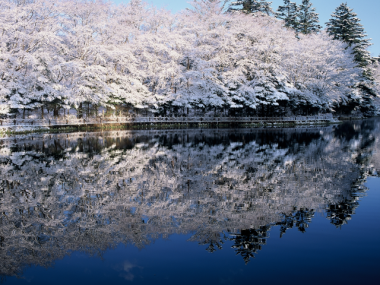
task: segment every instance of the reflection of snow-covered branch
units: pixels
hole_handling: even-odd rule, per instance
[[[1,257],[0,272],[10,275],[15,274],[24,263],[41,264],[39,260],[52,260],[62,257],[70,250],[85,250],[96,253],[120,242],[131,243],[141,247],[160,235],[195,232],[193,240],[209,244],[210,252],[220,247],[221,233],[232,233],[236,236],[243,235],[245,229],[257,229],[264,226],[282,223],[284,215],[289,218],[297,211],[303,209],[322,210],[352,198],[354,184],[363,177],[363,169],[369,164],[361,158],[369,150],[362,147],[371,140],[362,129],[355,138],[343,139],[332,127],[321,130],[244,130],[240,132],[224,130],[202,132],[196,131],[184,131],[118,132],[86,134],[29,135],[22,138],[8,138],[0,141],[0,245],[12,254]]]

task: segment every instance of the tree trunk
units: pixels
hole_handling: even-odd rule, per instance
[[[41,119],[44,119],[44,108],[45,107],[41,106]]]
[[[58,110],[59,110],[55,104],[53,111],[53,115],[55,119],[56,118],[58,117]]]
[[[77,118],[79,119],[83,118],[83,105],[84,104],[80,103],[77,113]]]
[[[23,108],[23,119],[25,119],[25,108]]]
[[[106,109],[106,116],[110,116],[111,110],[111,108],[107,106]]]

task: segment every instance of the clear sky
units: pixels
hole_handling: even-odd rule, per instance
[[[320,16],[320,21],[322,25],[330,19],[330,16],[342,2],[347,2],[350,8],[353,8],[361,22],[369,38],[372,38],[373,45],[369,49],[373,56],[380,56],[380,0],[312,0],[313,5],[316,9],[316,11]],[[164,7],[174,12],[176,12],[191,6],[188,4],[189,0],[145,0],[145,2],[151,3],[158,7]],[[283,0],[271,0],[273,9],[276,10],[278,6],[283,4]],[[115,3],[126,3],[130,0],[110,0]],[[303,0],[292,0],[292,2],[297,2],[299,5]]]

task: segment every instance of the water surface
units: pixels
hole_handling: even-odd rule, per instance
[[[3,284],[106,284],[236,284],[240,282],[266,284],[359,284],[378,284],[380,260],[380,182],[378,176],[380,169],[380,120],[374,119],[327,127],[311,127],[295,129],[226,129],[151,131],[131,131],[37,135],[9,138],[0,140],[0,273]]]

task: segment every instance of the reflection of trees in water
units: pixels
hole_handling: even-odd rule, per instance
[[[254,258],[254,254],[256,254],[263,247],[261,246],[266,244],[266,240],[269,236],[270,225],[265,225],[267,226],[262,226],[256,229],[249,229],[241,230],[240,233],[232,235],[232,240],[234,241],[234,245],[232,246],[235,250],[238,255],[241,255],[246,264],[250,261],[251,258]]]
[[[228,240],[228,235],[227,237],[225,232],[219,233],[221,232],[216,232],[213,228],[209,226],[210,227],[203,227],[196,231],[196,232],[190,239],[190,241],[196,241],[201,245],[207,245],[206,250],[211,253],[215,252],[216,250],[220,250],[224,247],[223,246],[225,240]]]
[[[338,227],[347,223],[351,218],[351,217],[354,213],[355,207],[356,209],[359,204],[355,199],[351,200],[344,199],[346,200],[334,205],[330,205],[330,207],[326,210],[327,214],[327,218],[330,219],[331,223]]]
[[[280,237],[282,237],[288,229],[295,227],[296,228],[303,233],[306,232],[306,228],[308,228],[312,218],[315,214],[314,210],[304,209],[300,209],[289,214],[284,214],[281,221],[256,228],[252,229],[246,229],[242,230],[237,234],[232,234],[230,239],[234,242],[233,248],[235,249],[237,255],[241,255],[247,265],[250,259],[255,257],[259,250],[261,250],[263,245],[265,245],[268,238],[270,229],[275,225],[280,227]]]
[[[49,265],[51,261],[63,257],[71,250],[83,250],[92,254],[100,254],[105,250],[121,242],[143,247],[155,238],[172,234],[194,232],[192,240],[206,245],[209,252],[222,248],[224,240],[232,239],[237,253],[243,256],[246,263],[265,243],[268,229],[279,224],[281,235],[294,226],[304,232],[314,213],[326,209],[334,223],[346,215],[336,211],[340,205],[352,200],[367,174],[371,147],[371,131],[367,131],[366,126],[354,126],[353,130],[359,133],[352,136],[339,129],[294,130],[216,131],[199,132],[194,131],[130,133],[51,135],[2,142],[0,153],[1,170],[0,179],[0,272],[7,275],[15,275],[24,264]]]
[[[365,193],[366,189],[363,184],[365,183],[368,175],[378,175],[378,160],[376,159],[380,151],[379,136],[380,129],[378,120],[373,119],[373,120],[360,121],[352,123],[345,123],[335,129],[335,136],[339,138],[342,142],[342,145],[350,145],[350,142],[356,146],[357,151],[354,152],[348,148],[343,149],[352,153],[352,157],[357,165],[359,166],[360,175],[351,182],[352,194],[337,203],[329,205],[326,210],[327,217],[337,228],[347,223],[351,218],[359,204],[358,199]]]
[[[280,231],[280,237],[282,237],[284,233],[285,234],[287,230],[292,228],[295,227],[300,231],[303,233],[306,232],[306,228],[308,228],[312,218],[314,217],[315,212],[312,208],[311,210],[307,209],[301,209],[289,214],[284,214],[283,217],[282,221],[281,221],[275,224],[281,226]]]

